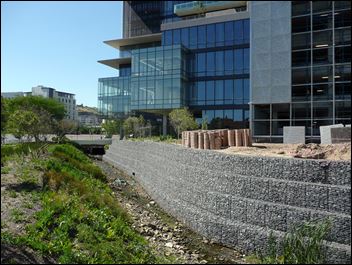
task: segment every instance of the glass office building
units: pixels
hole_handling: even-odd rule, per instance
[[[350,75],[351,63],[351,7],[349,1],[264,1],[124,1],[123,38],[104,42],[120,51],[119,58],[99,61],[104,64],[119,70],[119,76],[99,79],[99,110],[106,116],[124,117],[132,114],[145,115],[159,123],[174,108],[187,107],[191,110],[199,124],[206,120],[209,128],[251,128],[253,136],[257,141],[282,142],[283,126],[305,126],[307,141],[319,140],[319,126],[340,123],[351,124],[351,79]]]

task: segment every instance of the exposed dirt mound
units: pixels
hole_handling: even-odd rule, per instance
[[[224,149],[218,151],[228,154],[238,154],[247,155],[279,157],[295,158],[312,159],[340,160],[351,161],[351,143],[346,143],[326,145],[310,143],[311,144],[264,144],[254,143],[252,147],[231,147]]]
[[[326,145],[322,145],[311,143],[309,144],[302,144],[297,146],[295,150],[291,151],[290,154],[294,157],[302,158],[317,159],[340,160],[351,160],[351,144],[342,144]]]

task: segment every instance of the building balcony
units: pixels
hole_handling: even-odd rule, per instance
[[[245,6],[246,6],[247,2],[248,1],[195,1],[186,3],[179,4],[174,6],[174,13],[179,16],[186,16],[214,11]]]

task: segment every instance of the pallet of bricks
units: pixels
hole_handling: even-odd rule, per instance
[[[233,146],[240,147],[242,146],[247,147],[252,145],[252,141],[250,131],[250,129],[238,129],[234,130],[226,129],[222,129],[218,130],[204,130],[186,131],[182,132],[182,145],[186,147],[196,148],[201,149],[219,149]]]

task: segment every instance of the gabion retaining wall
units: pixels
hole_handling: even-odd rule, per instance
[[[267,252],[267,241],[271,231],[280,241],[291,226],[309,220],[318,220],[330,217],[333,221],[333,227],[325,242],[327,261],[333,263],[349,263],[351,255],[351,166],[350,162],[340,162],[321,160],[311,160],[233,155],[227,155],[215,151],[191,149],[176,145],[150,142],[114,141],[102,159],[115,165],[130,174],[134,173],[137,179],[155,201],[168,212],[202,235],[223,244],[248,253]]]

